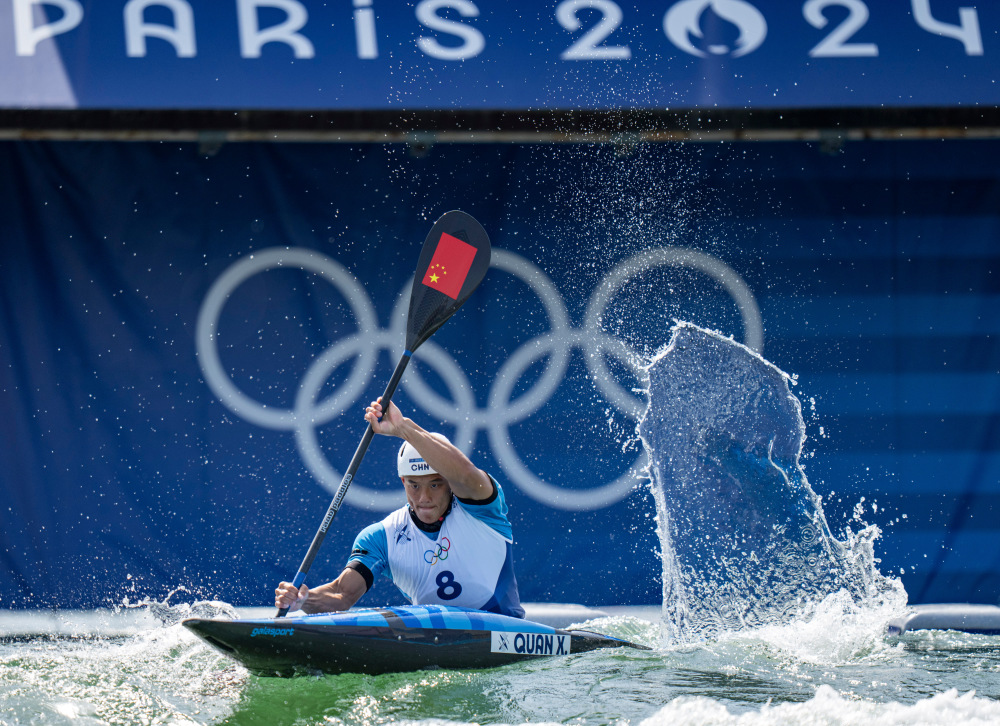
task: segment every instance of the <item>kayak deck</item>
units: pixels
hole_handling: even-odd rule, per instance
[[[567,655],[603,648],[647,648],[616,638],[582,630],[562,630],[530,621],[469,609],[430,605],[383,608],[372,608],[278,619],[244,620],[187,619],[182,624],[213,647],[258,674],[284,676],[303,672],[380,674],[434,668],[449,669],[489,668],[532,658]]]

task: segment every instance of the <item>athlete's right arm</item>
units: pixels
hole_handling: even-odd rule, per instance
[[[297,589],[290,582],[281,582],[275,592],[275,606],[279,608],[288,608],[290,612],[300,609],[307,613],[318,613],[344,611],[353,606],[369,588],[364,577],[353,569],[346,568],[335,581],[311,589],[304,585]]]
[[[388,559],[386,534],[381,523],[375,523],[365,528],[356,538],[347,566],[336,580],[313,589],[303,586],[297,590],[291,582],[281,582],[275,592],[275,606],[279,608],[287,607],[291,612],[300,609],[307,613],[344,611],[352,607],[371,586],[373,581],[383,570]]]

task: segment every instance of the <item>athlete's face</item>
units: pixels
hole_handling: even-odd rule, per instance
[[[425,475],[401,477],[408,503],[421,521],[427,524],[432,524],[440,519],[446,511],[451,499],[451,491],[447,480],[439,474],[429,474]]]

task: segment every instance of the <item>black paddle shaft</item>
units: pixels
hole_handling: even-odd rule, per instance
[[[316,533],[293,581],[293,585],[297,588],[301,586],[325,538],[331,523],[339,510],[349,487],[360,466],[369,446],[375,435],[373,428],[369,424],[354,454],[335,495],[319,528]],[[381,398],[383,412],[387,412],[391,399],[411,358],[411,351],[406,351],[401,357]],[[276,617],[281,618],[287,614],[289,608],[280,608]]]
[[[414,352],[463,305],[482,280],[490,266],[491,248],[488,236],[480,224],[468,214],[457,210],[448,212],[437,221],[425,240],[418,262],[411,292],[404,351],[381,398],[383,411],[387,412],[391,399]],[[370,424],[360,442],[321,524],[293,581],[296,588],[302,585],[375,434]],[[289,608],[280,608],[276,617],[285,617]]]

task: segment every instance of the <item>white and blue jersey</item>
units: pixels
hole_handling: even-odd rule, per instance
[[[392,512],[383,520],[364,529],[357,537],[347,565],[364,576],[369,587],[379,574],[385,573],[412,604],[438,604],[472,608],[523,618],[512,561],[512,528],[507,516],[507,508],[502,490],[491,476],[494,491],[489,499],[478,501],[453,498],[451,509],[436,532],[426,531],[417,526],[406,506]]]

